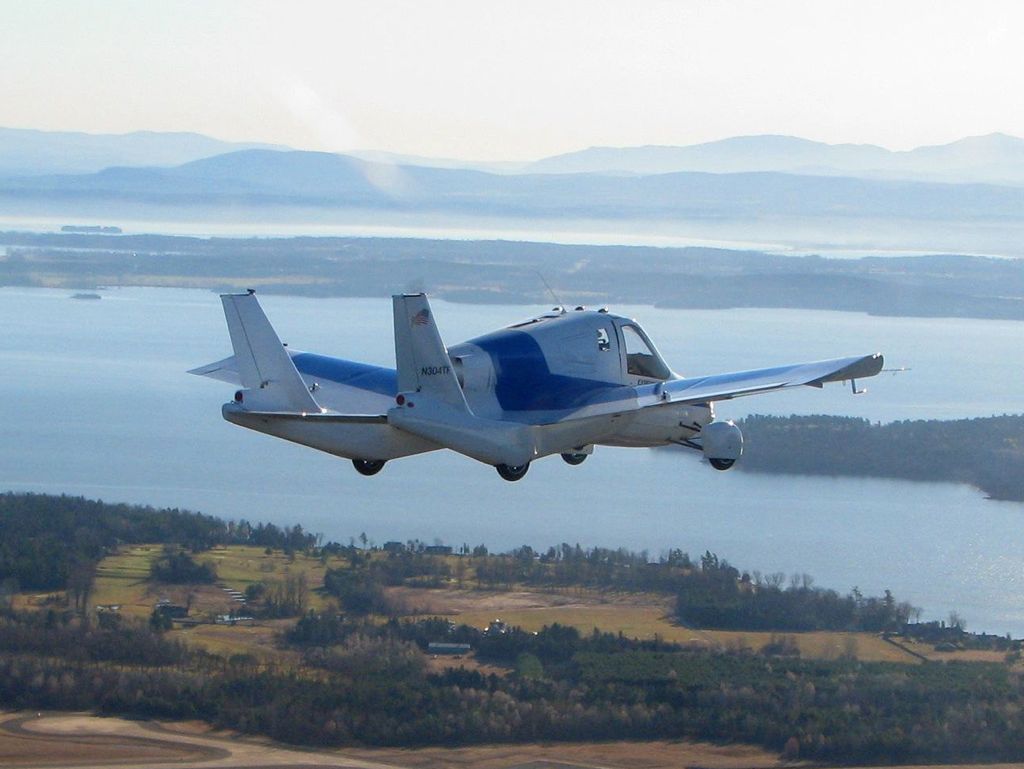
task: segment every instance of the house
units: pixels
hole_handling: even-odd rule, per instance
[[[215,624],[234,626],[240,623],[250,624],[254,621],[254,617],[240,615],[223,614],[215,616]]]
[[[171,603],[169,599],[165,598],[161,598],[154,606],[154,611],[165,615],[172,619],[180,619],[188,616],[189,611],[188,607]]]
[[[509,633],[509,627],[505,622],[499,619],[495,619],[489,623],[489,626],[483,631],[485,635],[497,635]]]

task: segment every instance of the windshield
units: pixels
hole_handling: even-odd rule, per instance
[[[639,328],[633,325],[622,325],[621,329],[625,347],[627,374],[661,380],[669,379],[671,374],[666,365],[660,357],[652,348]]]

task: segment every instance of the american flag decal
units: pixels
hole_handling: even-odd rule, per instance
[[[425,325],[429,322],[430,316],[429,310],[424,308],[414,315],[411,320],[413,325],[417,325],[420,326]]]

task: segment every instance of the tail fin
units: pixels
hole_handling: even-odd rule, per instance
[[[299,413],[318,413],[322,411],[303,381],[294,364],[260,306],[252,291],[246,294],[221,296],[233,348],[236,365],[241,382],[247,391],[242,394],[245,409],[259,411]]]
[[[442,342],[426,297],[422,294],[393,295],[394,327],[398,388],[399,392],[419,392],[432,398],[436,401],[466,411],[468,407],[447,351]]]

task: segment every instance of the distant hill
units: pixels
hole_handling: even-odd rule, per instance
[[[81,173],[91,173],[113,166],[171,166],[240,149],[287,149],[275,145],[221,141],[201,134],[142,131],[118,135],[75,132],[54,132],[25,129],[0,128],[0,176]]]
[[[966,138],[944,145],[920,147],[909,151],[891,151],[875,145],[827,144],[789,136],[771,135],[737,137],[701,144],[682,146],[596,147],[546,158],[526,166],[524,171],[532,173],[620,173],[645,175],[685,171],[715,173],[780,172],[804,175],[842,176],[961,183],[965,182],[1024,185],[1024,139],[996,133],[990,135]]]
[[[484,171],[492,173],[517,173],[527,171],[531,165],[531,161],[477,161],[453,158],[442,158],[396,153],[374,150],[355,150],[347,153],[352,156],[367,161],[385,163],[394,165],[419,166],[429,168],[446,168]]]
[[[775,216],[903,218],[936,221],[960,221],[972,219],[1024,220],[1024,187],[977,184],[961,185],[765,172],[743,173],[686,172],[626,177],[602,174],[537,174],[499,175],[472,170],[397,166],[326,153],[293,151],[245,150],[194,161],[171,168],[110,168],[95,174],[40,176],[0,180],[0,195],[40,198],[82,197],[166,204],[296,205],[327,208],[352,207],[438,211],[460,214],[560,218],[625,219],[754,218]]]

